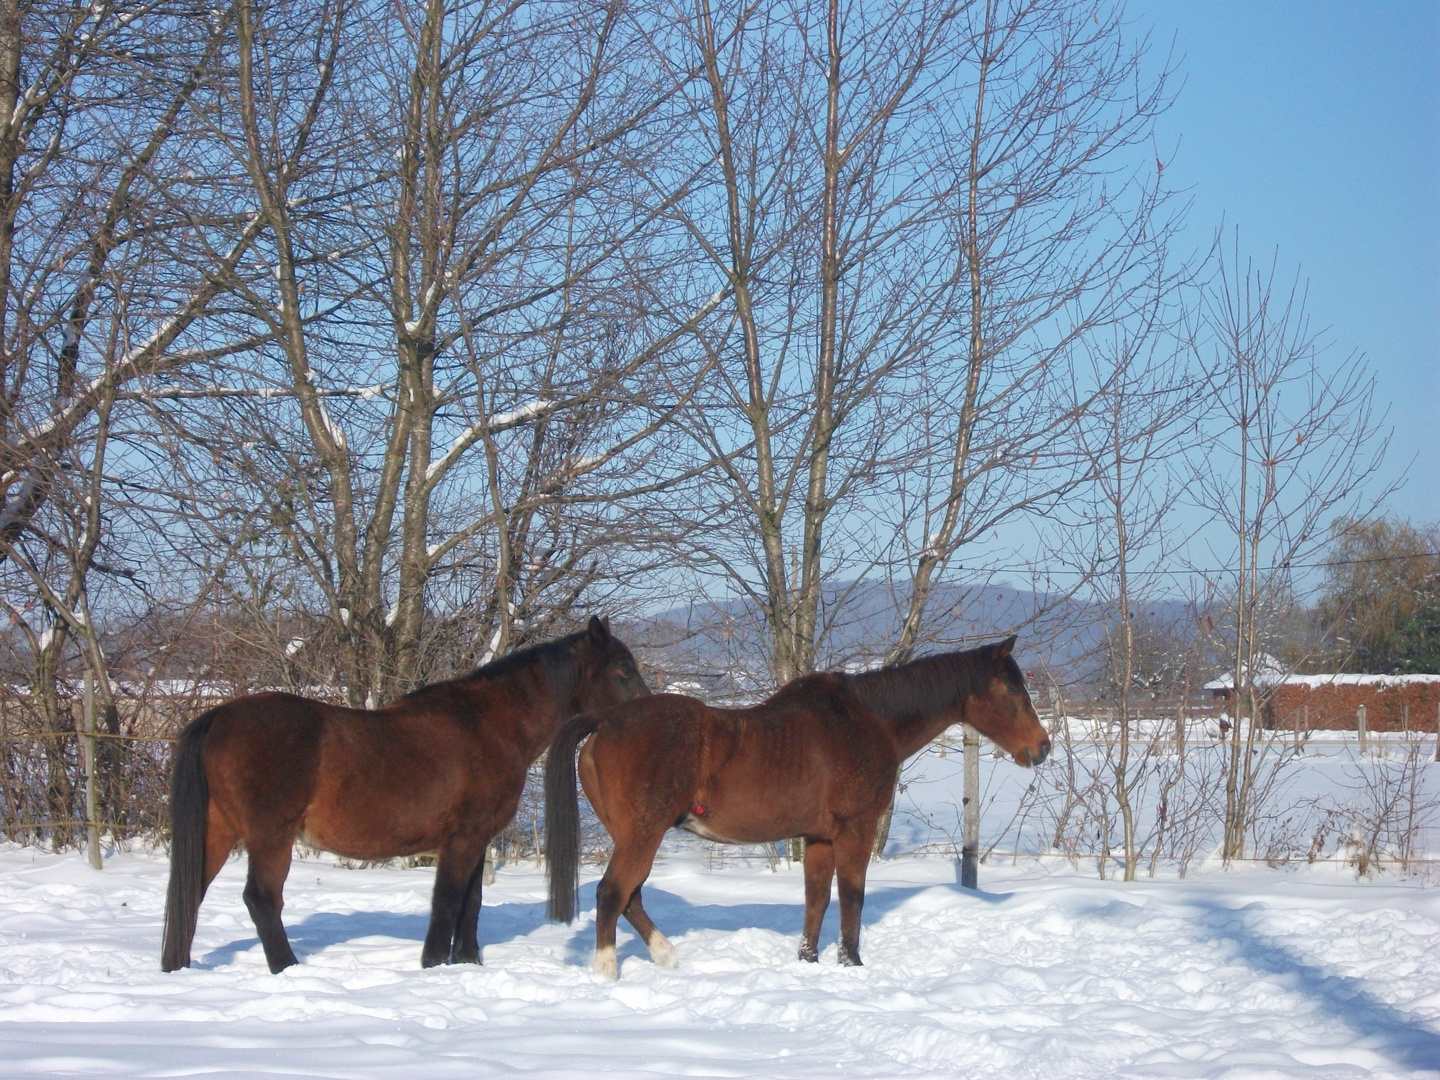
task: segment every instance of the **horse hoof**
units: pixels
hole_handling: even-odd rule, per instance
[[[818,963],[818,947],[813,944],[805,943],[800,946],[798,957],[800,961],[812,963]]]
[[[614,945],[603,948],[597,949],[594,962],[594,969],[596,973],[614,980],[618,980],[618,964]]]
[[[864,966],[857,952],[852,952],[842,948],[839,952],[838,957],[838,963],[842,966],[853,966],[855,967]]]
[[[652,960],[657,966],[672,969],[677,967],[676,955],[672,944],[657,930],[647,944]]]

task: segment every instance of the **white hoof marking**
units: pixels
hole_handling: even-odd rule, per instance
[[[614,980],[618,980],[618,966],[615,947],[609,946],[602,948],[597,948],[595,955],[594,966],[596,973]]]
[[[657,928],[646,942],[653,962],[658,966],[666,968],[675,968],[677,964],[674,948],[668,940]]]

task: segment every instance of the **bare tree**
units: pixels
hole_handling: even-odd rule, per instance
[[[698,574],[726,582],[763,613],[772,679],[779,683],[815,668],[825,629],[823,583],[842,569],[864,573],[874,538],[857,515],[878,494],[887,444],[901,424],[898,389],[941,335],[954,273],[935,259],[941,201],[927,172],[924,150],[946,135],[933,110],[964,53],[953,3],[921,3],[894,14],[836,1],[824,6],[799,2],[768,7],[698,3],[683,24],[683,46],[698,58],[704,77],[692,94],[695,159],[707,165],[673,209],[702,266],[735,296],[729,320],[709,322],[704,339],[715,377],[679,420],[703,460],[719,463],[697,494],[706,529],[678,530]]]
[[[1160,159],[1134,152],[1150,146],[1155,119],[1169,106],[1168,69],[1145,73],[1146,40],[1129,41],[1119,9],[1101,13],[1058,2],[1011,7],[988,1],[967,11],[973,55],[951,106],[955,120],[952,137],[937,148],[936,172],[950,180],[946,208],[960,302],[950,315],[963,332],[929,364],[913,445],[904,456],[907,499],[895,527],[909,588],[900,634],[886,658],[890,663],[907,660],[921,639],[928,597],[956,554],[992,533],[1003,523],[1049,510],[1092,473],[1079,423],[1132,359],[1114,352],[1115,369],[1085,372],[1074,360],[1097,335],[1109,335],[1125,321],[1154,318],[1147,308],[1180,280],[1166,264],[1167,241],[1174,228]]]
[[[1371,487],[1388,441],[1373,407],[1373,381],[1359,353],[1332,362],[1309,320],[1304,290],[1298,278],[1287,287],[1277,281],[1275,262],[1265,269],[1242,257],[1237,234],[1204,296],[1202,347],[1211,359],[1210,395],[1219,413],[1215,439],[1207,441],[1196,501],[1213,517],[1215,531],[1208,543],[1207,564],[1236,568],[1227,580],[1214,582],[1227,609],[1219,630],[1227,641],[1237,719],[1229,733],[1222,854],[1227,861],[1244,857],[1255,788],[1263,767],[1259,727],[1264,686],[1259,664],[1280,613],[1290,607],[1295,578],[1292,566],[1309,561],[1325,544],[1327,523],[1338,517],[1366,518],[1392,489]]]
[[[0,573],[11,624],[27,646],[22,652],[49,765],[52,821],[70,820],[66,752],[74,685],[87,684],[85,719],[117,733],[117,713],[94,601],[104,582],[131,581],[135,575],[112,537],[111,465],[130,451],[113,437],[131,387],[147,377],[254,343],[200,330],[220,287],[215,277],[238,259],[255,235],[247,222],[225,222],[228,239],[215,249],[215,221],[184,176],[194,159],[193,118],[207,94],[210,69],[228,26],[223,16],[147,3],[110,5],[14,4],[0,7],[0,288]],[[77,659],[85,679],[73,678]]]
[[[596,557],[616,522],[572,508],[604,506],[621,496],[657,449],[652,436],[677,404],[646,383],[657,359],[685,341],[716,300],[661,328],[615,301],[627,257],[639,257],[653,212],[631,219],[622,187],[652,136],[643,125],[674,88],[630,78],[647,44],[644,29],[621,4],[576,10],[478,1],[460,6],[242,5],[236,9],[239,56],[233,102],[238,123],[221,137],[246,170],[265,228],[260,244],[274,279],[233,286],[279,345],[265,375],[299,414],[304,438],[263,430],[268,399],[240,398],[255,418],[242,427],[240,464],[259,488],[269,479],[275,524],[333,626],[352,704],[375,704],[424,680],[421,643],[435,580],[477,569],[488,582],[475,654],[486,659],[565,612],[600,571]],[[323,390],[373,389],[337,399]]]
[[[1105,654],[1116,707],[1114,745],[1105,739],[1110,782],[1101,786],[1103,797],[1113,799],[1120,813],[1125,881],[1135,881],[1141,853],[1137,846],[1137,800],[1146,790],[1155,741],[1134,742],[1137,692],[1142,678],[1140,643],[1137,639],[1137,620],[1170,584],[1165,570],[1186,540],[1174,514],[1177,497],[1187,484],[1185,457],[1206,407],[1204,373],[1188,362],[1191,358],[1165,325],[1166,297],[1159,294],[1133,324],[1115,330],[1109,347],[1096,359],[1104,387],[1096,404],[1091,452],[1097,511],[1095,549],[1100,561],[1092,583],[1110,614],[1106,629]]]
[[[1133,358],[1117,350],[1111,369],[1087,368],[1076,357],[1100,355],[1097,341],[1123,325],[1154,319],[1149,307],[1181,279],[1167,263],[1167,243],[1174,227],[1161,162],[1149,152],[1154,122],[1169,104],[1167,69],[1145,72],[1146,40],[1128,40],[1120,11],[1083,11],[1063,2],[1013,6],[987,2],[966,9],[964,30],[971,51],[947,102],[950,137],[936,145],[931,174],[944,179],[944,220],[954,288],[944,315],[954,334],[936,340],[906,410],[905,443],[895,456],[898,497],[890,506],[893,574],[903,582],[899,634],[886,653],[886,662],[904,662],[926,637],[926,611],[934,590],[963,551],[970,569],[994,556],[983,549],[1001,526],[1063,513],[1063,499],[1093,476],[1095,462],[1084,437],[1086,417],[1105,412],[1099,397],[1124,377]]]
[[[58,462],[98,408],[138,380],[254,345],[254,338],[226,341],[218,333],[203,345],[196,329],[222,288],[221,281],[256,238],[256,221],[232,220],[222,223],[223,239],[206,229],[217,224],[194,194],[194,142],[187,137],[227,25],[225,19],[142,4],[84,6],[9,4],[0,15],[0,298],[0,495],[0,537],[17,540],[48,497]]]

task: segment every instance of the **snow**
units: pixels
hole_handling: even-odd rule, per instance
[[[678,969],[660,969],[623,922],[619,940],[620,982],[591,973],[595,871],[586,874],[580,921],[568,928],[543,920],[543,875],[531,864],[504,866],[486,896],[480,925],[484,967],[418,968],[433,869],[343,868],[328,857],[296,860],[287,887],[286,917],[300,964],[270,976],[242,902],[243,861],[228,863],[201,909],[194,968],[165,976],[157,968],[166,866],[161,855],[112,854],[97,873],[79,855],[0,849],[0,1058],[5,1076],[586,1077],[595,1075],[749,1077],[1407,1077],[1440,1072],[1440,893],[1402,878],[1363,883],[1333,863],[1297,871],[1254,869],[1128,884],[1102,881],[1059,860],[982,867],[980,892],[959,889],[949,859],[888,859],[871,866],[861,946],[865,968],[835,966],[838,903],[826,915],[819,965],[796,961],[804,882],[798,865],[778,871],[692,843],[671,850],[646,883],[646,906],[677,949]]]
[[[1309,731],[1297,743],[1294,732],[1256,730],[1254,783],[1265,792],[1247,836],[1248,855],[1271,863],[1304,864],[1318,860],[1353,868],[1359,850],[1369,844],[1392,865],[1407,842],[1412,856],[1440,860],[1440,767],[1434,733],[1371,733],[1362,752],[1355,731]],[[981,742],[981,845],[997,853],[1051,854],[1059,834],[1065,852],[1095,853],[1102,831],[1108,831],[1111,852],[1122,845],[1120,815],[1112,797],[1101,800],[1099,778],[1111,777],[1117,745],[1115,729],[1103,721],[1070,717],[1062,721],[1045,719],[1055,745],[1046,764],[1038,770],[1020,769],[1003,760],[992,762],[990,744]],[[933,744],[905,764],[887,853],[948,853],[959,849],[963,763],[958,726],[946,732],[947,754]],[[1214,717],[1189,721],[1186,748],[1185,782],[1167,792],[1170,815],[1166,857],[1202,860],[1221,843],[1224,765],[1230,751]],[[1178,765],[1171,718],[1135,720],[1128,783],[1146,868],[1164,784],[1176,778]]]
[[[1258,653],[1255,658],[1254,684],[1257,688],[1266,689],[1285,682],[1287,675],[1287,669],[1278,659],[1266,653]],[[1201,689],[1210,690],[1231,689],[1234,679],[1234,672],[1227,671],[1203,685]],[[1248,665],[1242,665],[1242,672],[1248,671]]]
[[[315,404],[320,420],[335,446],[342,451],[346,449],[347,445],[346,438],[343,431],[330,415],[323,401],[323,395],[315,395]],[[313,381],[314,372],[307,372],[307,376]]]
[[[1335,674],[1292,675],[1283,680],[1283,685],[1303,685],[1315,690],[1323,686],[1342,685],[1355,685],[1376,686],[1383,690],[1394,687],[1440,683],[1440,674],[1417,674],[1395,675],[1349,673],[1333,673]]]
[[[442,456],[432,459],[428,464],[425,476],[427,482],[433,480],[436,474],[449,467],[476,439],[484,431],[494,434],[520,425],[545,414],[553,408],[553,404],[539,400],[533,400],[514,410],[494,415],[486,422],[470,425],[454,438],[449,448]]]
[[[1440,683],[1440,675],[1427,673],[1398,675],[1354,673],[1327,673],[1306,675],[1294,674],[1286,675],[1278,667],[1268,668],[1257,665],[1256,686],[1267,690],[1281,685],[1306,686],[1313,690],[1326,686],[1375,686],[1383,690],[1393,687]],[[1209,690],[1231,689],[1234,675],[1226,673],[1204,684],[1202,689]]]
[[[550,403],[540,400],[532,400],[511,411],[497,414],[491,417],[488,423],[489,428],[493,431],[519,424],[542,415],[552,407]]]

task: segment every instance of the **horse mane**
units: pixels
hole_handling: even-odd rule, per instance
[[[558,701],[568,699],[573,690],[577,673],[573,647],[584,631],[558,639],[539,643],[508,654],[482,665],[466,675],[425,685],[405,695],[407,699],[450,684],[483,679],[489,681],[504,679],[540,665],[551,693]]]
[[[1012,689],[1023,692],[1023,677],[1012,656],[996,664],[993,644],[971,650],[934,654],[900,664],[860,673],[842,675],[849,689],[873,712],[887,719],[899,721],[937,714],[952,708],[959,699],[982,690],[986,678],[999,673]]]

